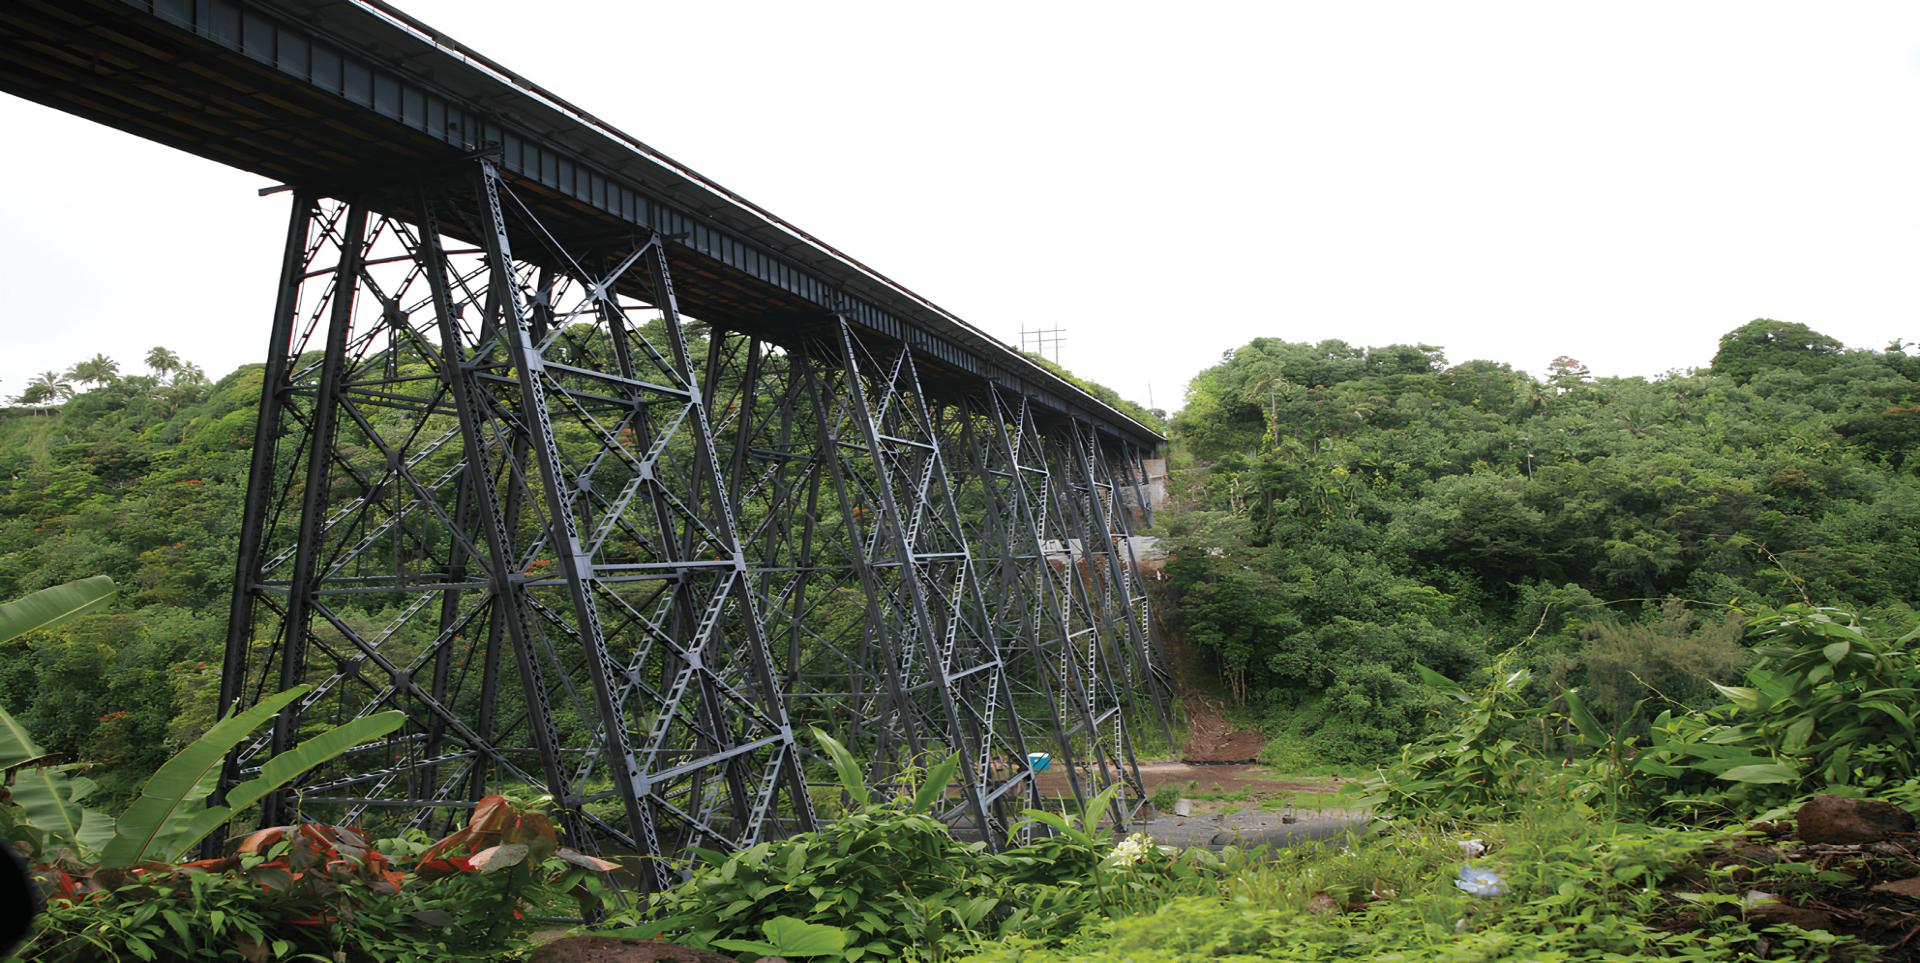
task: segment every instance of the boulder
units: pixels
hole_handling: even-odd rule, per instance
[[[642,940],[603,936],[581,935],[554,940],[540,945],[531,953],[531,963],[657,963],[735,963],[734,958],[720,953],[654,940]]]
[[[1909,813],[1895,805],[1875,800],[1849,798],[1822,793],[1800,808],[1796,818],[1802,842],[1818,844],[1857,844],[1873,841],[1889,833],[1905,833],[1914,831],[1915,820]]]

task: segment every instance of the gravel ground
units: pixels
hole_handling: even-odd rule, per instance
[[[1248,810],[1230,814],[1208,813],[1189,816],[1163,815],[1129,828],[1135,831],[1144,831],[1159,844],[1185,847],[1200,846],[1217,851],[1229,845],[1245,848],[1264,844],[1278,848],[1342,839],[1350,829],[1364,829],[1372,817],[1363,810],[1297,810],[1293,824],[1284,823],[1282,813]]]

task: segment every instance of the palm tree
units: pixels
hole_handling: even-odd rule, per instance
[[[170,373],[179,369],[182,363],[181,359],[178,355],[166,348],[157,346],[149,351],[144,362],[163,379]]]
[[[186,361],[180,361],[173,378],[174,383],[178,386],[184,386],[201,385],[207,383],[208,379],[203,369],[195,363]]]
[[[89,384],[99,383],[109,384],[117,379],[119,363],[100,352],[92,358],[75,364],[67,374],[73,380]]]
[[[26,402],[33,405],[73,397],[74,390],[66,375],[53,371],[46,371],[38,375],[30,382],[27,391],[21,396],[24,401],[30,394],[37,400]]]

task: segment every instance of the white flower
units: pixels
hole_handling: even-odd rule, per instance
[[[1470,895],[1483,898],[1499,897],[1506,894],[1508,889],[1499,873],[1490,869],[1482,869],[1469,864],[1463,866],[1459,872],[1459,879],[1453,884]]]
[[[1140,862],[1149,856],[1155,849],[1149,837],[1143,832],[1137,832],[1130,835],[1117,844],[1106,860],[1108,865],[1130,864]]]
[[[1472,859],[1481,855],[1487,850],[1483,841],[1478,839],[1456,841],[1465,859]]]

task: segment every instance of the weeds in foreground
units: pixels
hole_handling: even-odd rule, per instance
[[[1647,960],[1730,960],[1781,958],[1838,963],[1872,958],[1872,949],[1856,941],[1769,921],[1752,904],[1752,876],[1715,868],[1714,855],[1729,844],[1721,831],[1620,825],[1579,804],[1551,809],[1536,801],[1505,822],[1473,823],[1432,817],[1371,826],[1333,844],[1284,850],[1175,851],[1136,835],[1116,843],[1096,828],[1101,799],[1077,820],[1037,811],[1030,814],[1054,835],[1000,855],[955,843],[926,812],[948,776],[944,763],[907,799],[878,803],[857,797],[860,813],[816,835],[711,857],[686,884],[655,902],[662,919],[619,935],[666,937],[699,946],[864,960],[966,960],[970,963],[1090,963],[1108,960]],[[1825,879],[1782,876],[1797,899],[1813,895]],[[857,795],[857,766],[822,740],[846,769],[850,795]]]
[[[1272,853],[1233,854],[1216,893],[1171,895],[1144,912],[1096,922],[1063,940],[1016,940],[978,950],[967,963],[1090,963],[1107,960],[1327,960],[1515,961],[1758,960],[1854,961],[1872,959],[1872,949],[1853,940],[1768,922],[1746,900],[1751,883],[1726,872],[1705,872],[1706,890],[1682,894],[1669,880],[1682,867],[1701,863],[1723,837],[1703,830],[1628,830],[1572,812],[1532,809],[1512,824],[1476,826],[1435,821],[1391,827],[1384,835],[1356,836],[1337,846]],[[1497,897],[1472,897],[1459,882],[1468,870],[1500,881]],[[1485,854],[1469,861],[1459,842],[1476,838],[1487,847]]]

